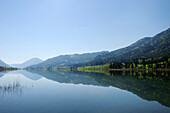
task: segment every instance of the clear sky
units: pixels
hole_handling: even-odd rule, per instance
[[[100,51],[104,51],[106,50],[111,51],[123,47],[127,46],[144,37],[153,36],[158,33],[170,27],[170,0],[0,0],[0,43],[1,47],[0,54],[0,58],[4,61],[9,64],[16,63],[21,63],[29,59],[34,57],[38,57],[44,60],[48,58],[64,54],[82,53]]]

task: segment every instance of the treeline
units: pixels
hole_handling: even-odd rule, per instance
[[[28,67],[30,68],[25,68],[25,70],[49,70],[56,71],[60,70],[65,71],[70,71],[77,70],[77,67],[42,67],[36,68],[32,68]]]
[[[102,70],[119,69],[170,69],[170,58],[166,58],[154,59],[153,58],[149,59],[140,58],[138,59],[133,59],[133,61],[129,62],[112,62],[108,64],[100,65],[90,66],[72,67],[48,67],[32,68],[25,68],[28,70],[54,70],[52,71],[59,70],[73,71],[77,70],[79,71],[88,70]]]
[[[159,59],[145,59],[139,58],[141,59],[134,59],[133,62],[122,62],[124,63],[120,62],[111,62],[109,68],[110,69],[170,69],[170,58],[166,58],[158,60]]]
[[[106,69],[110,69],[110,64],[107,64],[103,65],[99,65],[91,66],[87,66],[77,67],[78,72],[79,71],[88,70],[99,70]]]
[[[130,61],[131,62],[126,61],[118,62],[112,62],[108,64],[102,65],[89,66],[85,66],[77,67],[77,70],[81,71],[82,70],[98,70],[102,69],[100,70],[104,69],[108,70],[109,69],[170,69],[170,58],[163,58],[155,59],[157,58],[153,59],[155,58],[147,59],[141,58],[137,59],[137,58]]]
[[[0,66],[0,71],[13,70],[18,70],[18,68],[8,67],[6,67]]]

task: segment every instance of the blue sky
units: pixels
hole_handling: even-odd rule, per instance
[[[107,50],[110,51],[127,46],[144,37],[153,36],[158,33],[170,27],[170,6],[170,0],[0,0],[0,42],[1,48],[0,58],[4,61],[9,64],[16,63],[21,63],[29,59],[34,57],[38,57],[44,60],[48,58],[56,56],[65,54],[82,53],[99,51],[103,51]]]

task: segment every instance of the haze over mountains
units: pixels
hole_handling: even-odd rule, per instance
[[[142,39],[141,39],[127,47],[116,50],[111,52],[105,51],[90,53],[78,54],[66,55],[62,55],[48,59],[44,61],[38,58],[33,58],[21,64],[14,64],[10,65],[11,67],[24,68],[28,67],[31,68],[51,67],[70,67],[75,66],[77,67],[82,66],[86,66],[101,65],[112,62],[132,62],[136,59],[142,58],[149,59],[160,59],[169,58],[170,56],[170,28],[158,34],[153,37],[146,37]],[[1,59],[0,62],[0,66],[10,67],[9,66],[9,65],[4,62]]]
[[[0,66],[7,67],[9,67],[9,65],[4,62],[0,59]]]
[[[88,53],[80,54],[66,55],[62,55],[52,58],[48,59],[45,61],[39,64],[31,66],[32,67],[36,67],[34,68],[39,67],[69,67],[73,65],[85,62],[101,54],[108,53],[107,51],[104,51],[100,52]]]
[[[38,64],[44,61],[38,58],[33,58],[29,60],[24,62],[25,63],[19,64],[11,64],[10,66],[19,68],[23,68],[33,65]]]
[[[127,47],[123,48],[113,51],[109,52],[107,51],[91,53],[78,54],[68,55],[62,55],[52,58],[48,59],[45,61],[41,63],[36,65],[30,66],[31,68],[46,67],[64,67],[79,66],[98,65],[104,64],[112,62],[130,62],[138,58],[149,58],[158,59],[168,57],[170,57],[170,28],[158,34],[153,37],[148,37],[141,39],[135,43]]]

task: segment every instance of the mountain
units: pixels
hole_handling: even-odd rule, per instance
[[[139,40],[131,45],[127,47],[123,48],[113,51],[107,53],[101,54],[95,57],[87,62],[74,65],[75,66],[92,65],[99,65],[108,63],[113,62],[133,62],[135,58],[136,59],[141,58],[147,59],[151,58],[155,59],[168,58],[170,57],[170,28],[158,34],[153,37],[147,37],[140,40]]]
[[[67,67],[77,64],[81,63],[86,62],[91,59],[99,55],[100,54],[108,53],[107,51],[104,51],[100,52],[88,53],[80,54],[66,55],[62,55],[52,58],[48,59],[45,61],[37,65],[29,66],[33,68],[42,67]]]
[[[8,67],[10,66],[1,60],[0,61],[0,66]]]
[[[40,63],[44,61],[38,58],[33,58],[21,64],[13,64],[11,65],[12,67],[23,68],[33,65],[39,64]]]
[[[52,58],[48,59],[45,61],[37,65],[33,65],[29,67],[33,68],[50,67],[66,67],[77,66],[75,67],[83,66],[102,65],[107,63],[114,62],[133,62],[139,59],[154,59],[154,61],[163,60],[169,58],[170,58],[170,28],[158,34],[153,37],[146,37],[137,41],[129,46],[113,51],[109,52],[107,51],[91,53],[78,54],[68,55],[62,55]]]

